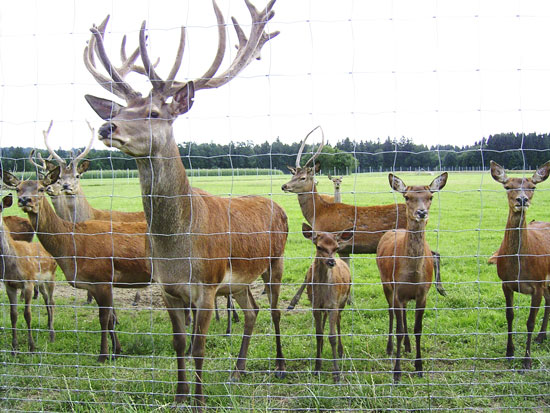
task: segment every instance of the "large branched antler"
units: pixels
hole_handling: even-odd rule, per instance
[[[52,156],[55,159],[62,168],[66,167],[67,165],[66,161],[62,158],[53,150],[49,144],[48,139],[51,130],[53,125],[53,120],[52,120],[49,125],[48,129],[44,131],[43,132],[44,140],[46,148],[47,148],[50,155],[49,160]]]
[[[90,124],[87,120],[86,122],[91,132],[91,135],[90,140],[88,144],[82,152],[76,156],[73,156],[73,160],[71,161],[70,166],[72,165],[75,169],[77,167],[79,162],[89,153],[93,145],[94,140],[95,136],[95,130]]]
[[[300,168],[300,164],[303,151],[305,147],[307,139],[312,133],[318,129],[321,131],[322,139],[321,143],[315,154],[308,160],[304,166],[304,168],[306,167],[316,159],[320,154],[324,146],[324,133],[320,125],[310,131],[303,140],[296,159],[296,169]]]
[[[185,27],[181,28],[180,40],[175,60],[166,80],[162,79],[155,70],[157,64],[153,64],[148,54],[146,43],[146,21],[142,23],[139,39],[139,49],[127,57],[125,51],[125,36],[122,43],[121,54],[122,66],[117,68],[109,61],[103,42],[105,29],[109,16],[98,26],[91,28],[92,36],[84,52],[84,62],[88,70],[103,87],[126,101],[141,97],[140,93],[134,90],[123,78],[131,71],[146,75],[152,84],[152,92],[166,99],[173,95],[187,83],[177,82],[175,78],[182,62],[185,45]],[[261,49],[265,43],[279,34],[279,32],[268,33],[264,31],[266,25],[274,16],[273,6],[276,0],[271,0],[262,11],[258,11],[249,0],[244,0],[252,19],[250,33],[248,39],[235,18],[231,18],[239,41],[236,55],[229,67],[222,73],[216,76],[224,57],[226,48],[227,38],[224,18],[215,0],[212,1],[218,27],[218,48],[212,64],[201,77],[193,81],[195,90],[217,88],[229,82],[241,72],[254,58],[259,59]],[[97,69],[94,60],[95,52],[110,77],[109,79]],[[141,55],[143,67],[134,65],[137,55]]]

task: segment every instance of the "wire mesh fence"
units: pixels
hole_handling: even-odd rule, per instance
[[[2,230],[0,234],[3,285],[0,297],[0,407],[10,411],[141,411],[200,408],[219,411],[546,410],[550,406],[549,343],[545,333],[550,312],[548,230],[550,144],[547,136],[529,132],[546,129],[547,102],[540,98],[548,82],[549,61],[531,55],[550,16],[543,6],[524,1],[495,8],[487,1],[453,10],[447,3],[381,6],[370,2],[276,4],[267,32],[282,31],[265,44],[262,63],[254,62],[228,85],[202,95],[202,73],[217,49],[215,36],[204,53],[197,36],[218,31],[212,7],[168,3],[162,12],[146,1],[137,3],[131,13],[117,4],[68,3],[72,18],[57,20],[40,4],[34,4],[35,27],[16,29],[9,20],[0,33],[6,58],[1,60]],[[136,96],[115,76],[105,85],[130,107],[110,106],[105,120],[94,122],[101,142],[117,149],[106,153],[70,151],[74,147],[87,147],[90,136],[83,118],[95,116],[81,97],[89,92],[112,99],[112,95],[92,82],[89,70],[100,84],[108,75],[99,42],[108,56],[117,56],[122,34],[128,34],[129,47],[138,47],[141,19],[148,20],[139,55],[147,48],[152,58],[136,61],[150,76],[131,73],[127,79]],[[189,41],[176,93],[167,87],[140,101],[159,80],[150,72],[169,73],[183,19],[188,27]],[[11,47],[27,45],[30,36],[32,66],[28,77],[15,77]],[[220,15],[236,14],[250,40],[255,27],[243,1],[220,2]],[[71,63],[55,74],[44,68],[43,49],[57,57],[56,43],[64,44]],[[37,107],[19,118],[10,104],[17,91]],[[506,97],[494,91],[490,74],[519,86]],[[80,59],[86,45],[96,53],[87,72]],[[53,159],[29,158],[31,149],[48,147]],[[113,27],[86,31],[108,14]],[[323,126],[301,147],[300,143],[314,123]],[[134,164],[117,169],[120,151]],[[72,103],[72,111],[59,112],[59,98]],[[224,68],[241,54],[228,49]],[[51,117],[55,120],[51,135],[41,135]],[[14,238],[36,232],[33,243]],[[470,52],[457,51],[455,35]],[[373,31],[390,39],[372,42]],[[324,51],[335,65],[325,67]],[[6,9],[7,20],[20,9]],[[58,82],[58,99],[49,94]],[[346,93],[331,90],[336,82]],[[101,115],[97,100],[90,105]],[[497,41],[490,29],[504,36]],[[467,142],[457,137],[467,131]]]

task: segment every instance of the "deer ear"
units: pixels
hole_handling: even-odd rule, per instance
[[[503,167],[497,163],[491,160],[490,163],[490,168],[491,174],[494,180],[502,184],[505,184],[508,180],[508,178]]]
[[[101,98],[96,97],[91,95],[85,95],[86,100],[92,108],[102,119],[107,121],[110,120],[118,114],[123,107],[117,103],[113,101]]]
[[[43,186],[48,186],[54,184],[59,179],[60,171],[60,166],[57,166],[56,168],[49,172],[46,176],[42,181]]]
[[[0,210],[1,212],[4,208],[8,208],[12,206],[13,202],[13,198],[12,194],[7,194],[2,200],[0,204]]]
[[[170,104],[170,109],[173,116],[176,117],[189,111],[194,103],[194,83],[191,81],[177,91],[173,96],[172,101]]]
[[[296,175],[296,171],[297,172],[295,168],[290,166],[287,166],[287,168],[288,168],[292,175]]]
[[[13,188],[17,187],[17,185],[21,182],[15,176],[10,173],[3,170],[2,171],[2,180],[7,187]]]
[[[537,184],[546,180],[548,177],[550,173],[550,161],[548,161],[538,169],[537,170],[533,175],[532,179],[533,183]]]
[[[448,174],[449,173],[445,172],[433,180],[429,187],[429,188],[431,192],[435,192],[441,190],[446,184],[448,178]]]
[[[405,193],[406,191],[406,186],[402,180],[398,177],[391,173],[389,173],[388,178],[390,185],[392,189],[401,193]]]
[[[90,161],[88,160],[84,160],[78,164],[77,169],[77,173],[80,174],[81,174],[87,171],[90,165]]]
[[[348,229],[339,233],[338,238],[338,242],[346,242],[350,241],[353,237],[354,236],[354,232],[353,228],[349,228],[351,229]]]
[[[305,238],[311,240],[313,239],[313,231],[310,225],[306,224],[307,223],[302,223],[302,233]]]

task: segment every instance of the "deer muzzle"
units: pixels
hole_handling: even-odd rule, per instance
[[[116,129],[116,125],[110,122],[108,122],[104,124],[99,128],[98,133],[100,137],[101,140],[106,139],[110,139],[112,135]]]

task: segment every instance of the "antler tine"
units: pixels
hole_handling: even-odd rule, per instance
[[[123,80],[124,76],[133,69],[133,62],[137,57],[134,52],[128,60],[123,61],[121,68],[123,75],[113,66],[108,57],[104,47],[103,38],[109,17],[108,15],[98,27],[94,25],[91,29],[92,35],[88,44],[84,52],[84,63],[88,70],[101,85],[106,89],[124,100],[128,101],[141,96],[141,94],[133,90],[130,85]],[[107,78],[98,71],[95,65],[94,56],[93,56],[95,50],[101,62],[111,79]]]
[[[240,73],[254,58],[258,58],[262,46],[270,39],[276,36],[278,32],[270,34],[265,33],[264,29],[266,25],[274,16],[274,11],[272,10],[275,0],[271,0],[263,10],[259,12],[249,0],[245,0],[248,9],[252,19],[250,35],[247,41],[247,39],[235,18],[232,19],[239,41],[238,51],[235,58],[227,70],[218,76],[211,78],[215,73],[208,73],[209,76],[203,76],[203,78],[195,81],[195,90],[219,87],[227,83]]]
[[[57,161],[60,166],[65,167],[66,165],[66,161],[59,156],[50,146],[48,142],[48,137],[53,125],[53,120],[52,120],[49,125],[48,129],[45,131],[43,131],[43,134],[46,147],[51,156]]]
[[[86,121],[86,122],[91,132],[91,137],[89,142],[84,151],[79,154],[79,155],[75,157],[73,155],[73,159],[71,163],[72,164],[77,166],[80,161],[80,160],[84,158],[90,151],[93,145],[95,134],[95,130],[87,120]]]
[[[320,154],[324,146],[324,133],[320,125],[316,127],[311,131],[309,133],[304,140],[304,143],[307,139],[315,130],[320,129],[322,136],[322,140],[320,145],[315,154],[308,160],[304,166],[305,167],[306,167],[316,159]]]
[[[45,165],[45,161],[42,158],[39,152],[37,156],[42,162],[42,165],[37,164],[34,160],[34,155],[36,151],[35,149],[32,149],[29,155],[29,162],[34,166],[37,168],[37,172],[38,174],[39,170],[46,171],[47,169]]]
[[[180,40],[176,57],[174,63],[170,72],[167,78],[167,81],[165,85],[165,90],[169,90],[174,82],[175,78],[180,67],[182,62],[185,46],[185,42],[186,32],[185,27],[181,27]]]
[[[296,169],[300,168],[300,165],[302,153],[305,147],[306,141],[309,136],[312,133],[310,132],[303,140],[300,148],[297,155],[295,167],[296,167]]]
[[[130,57],[131,58],[127,58],[125,47],[126,45],[126,40],[127,36],[124,34],[121,44],[120,56],[123,63],[117,70],[124,78],[128,72],[134,72],[143,75],[147,75],[144,67],[134,64],[136,60],[140,53],[139,45],[135,50]],[[156,62],[152,66],[156,68],[160,62],[160,58],[157,58]]]
[[[146,21],[143,21],[140,31],[139,42],[140,52],[146,75],[147,75],[152,85],[154,90],[161,91],[161,93],[164,88],[165,83],[156,72],[152,64],[147,52],[145,31],[146,25]]]

